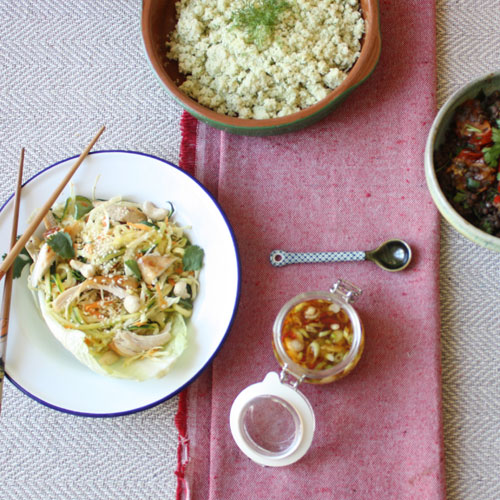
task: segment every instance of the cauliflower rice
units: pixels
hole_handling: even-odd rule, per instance
[[[235,11],[249,5],[248,0],[179,0],[176,4],[178,22],[167,44],[169,58],[178,61],[180,71],[188,77],[179,89],[203,105],[219,113],[242,118],[264,119],[285,116],[310,106],[327,96],[329,92],[339,86],[359,56],[364,26],[358,0],[288,0],[289,7],[280,13],[278,22],[273,32],[261,46],[250,41],[247,32],[235,26],[232,21]]]

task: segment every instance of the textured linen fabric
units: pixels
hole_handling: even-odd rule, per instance
[[[0,10],[0,141],[2,153],[0,160],[0,197],[2,204],[14,190],[20,147],[27,147],[25,175],[29,176],[56,161],[79,153],[103,122],[108,128],[99,142],[99,149],[116,148],[143,151],[177,163],[180,140],[180,108],[165,94],[147,66],[141,45],[139,20],[141,5],[140,0],[37,0],[4,1]],[[173,421],[177,398],[138,415],[102,420],[74,417],[43,407],[6,382],[0,427],[2,445],[0,495],[3,499],[171,499],[175,498],[177,433]],[[498,368],[500,361],[497,345],[500,273],[495,265],[499,256],[473,245],[443,223],[441,229],[440,289],[442,324],[443,402],[447,495],[448,499],[489,500],[500,497],[500,393]],[[469,79],[499,68],[500,11],[496,0],[436,0],[438,104]],[[202,435],[208,423],[203,418],[196,428]],[[197,385],[202,405],[204,387]]]
[[[240,305],[230,336],[212,365],[211,393],[198,391],[196,382],[187,393],[187,431],[191,455],[185,474],[192,498],[278,500],[284,498],[393,499],[444,498],[444,476],[442,440],[438,276],[439,250],[439,217],[427,191],[421,162],[427,133],[435,112],[435,25],[433,1],[406,2],[386,1],[381,4],[381,25],[384,44],[379,64],[367,84],[359,88],[331,116],[306,130],[278,137],[250,138],[221,133],[200,123],[195,174],[217,196],[235,230],[242,262],[242,289]],[[282,468],[263,468],[243,456],[229,435],[228,416],[233,399],[248,385],[262,380],[268,371],[280,371],[271,348],[272,324],[282,305],[296,294],[310,290],[328,290],[338,278],[346,278],[364,289],[364,297],[355,303],[367,331],[364,356],[353,373],[341,381],[321,387],[303,383],[299,388],[312,404],[316,417],[316,432],[311,449],[297,464]],[[276,269],[269,264],[270,250],[308,251],[369,249],[392,237],[403,237],[412,245],[416,260],[404,273],[386,273],[371,263],[304,264]],[[199,435],[199,421],[211,414],[210,435]],[[211,401],[210,414],[206,413],[204,398]],[[192,449],[204,449],[201,461]],[[207,384],[206,375],[197,384]]]
[[[135,150],[155,155],[177,163],[180,141],[180,108],[168,98],[150,70],[142,46],[140,27],[141,2],[105,0],[94,1],[41,0],[3,3],[0,9],[0,133],[1,203],[14,191],[21,146],[26,148],[25,179],[55,162],[80,153],[103,123],[107,128],[94,149],[114,149]],[[23,394],[6,380],[0,425],[1,456],[0,495],[2,499],[66,500],[73,499],[174,499],[176,489],[177,433],[174,423],[177,398],[138,414],[108,419],[91,419],[64,414],[43,406]]]
[[[444,220],[441,227],[440,287],[442,326],[443,401],[447,494],[449,499],[485,500],[500,498],[500,357],[499,340],[500,322],[499,318],[500,302],[499,286],[500,280],[499,254],[476,246],[452,229]],[[438,0],[437,32],[438,104],[442,105],[449,95],[470,80],[500,69],[500,10],[498,1],[467,1]]]

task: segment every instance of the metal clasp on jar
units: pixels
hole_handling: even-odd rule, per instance
[[[280,372],[279,379],[281,383],[286,383],[292,387],[292,388],[296,389],[300,383],[304,380],[306,376],[305,374],[299,375],[288,369],[288,364],[284,363]],[[289,381],[293,379],[293,382]]]
[[[362,290],[358,287],[347,280],[339,279],[329,290],[333,295],[337,295],[341,299],[347,303],[352,303],[356,301],[362,294]]]

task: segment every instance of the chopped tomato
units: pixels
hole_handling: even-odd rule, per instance
[[[480,152],[477,152],[466,149],[462,149],[456,158],[459,160],[468,161],[475,160],[480,158],[484,155]]]

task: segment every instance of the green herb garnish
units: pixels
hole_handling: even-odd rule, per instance
[[[204,255],[204,252],[202,248],[196,245],[192,245],[187,247],[184,254],[183,259],[183,267],[184,271],[197,270],[201,268]]]
[[[454,197],[453,196],[453,201],[457,203],[461,203],[464,202],[467,198],[467,196],[465,192],[461,191],[457,191]]]
[[[125,261],[125,264],[139,281],[142,279],[142,274],[140,270],[136,261],[134,260],[129,260]]]
[[[478,189],[480,186],[480,182],[475,179],[468,177],[466,180],[466,184],[468,189],[474,190]]]
[[[74,257],[75,253],[72,240],[69,234],[63,231],[61,231],[49,236],[47,239],[47,244],[60,256],[65,259],[70,259]]]
[[[81,282],[85,281],[86,278],[78,271],[72,268],[71,273],[76,280],[76,281]]]
[[[78,220],[88,213],[94,208],[92,201],[85,197],[77,195],[75,198],[74,218]]]
[[[492,167],[498,167],[498,161],[500,157],[500,129],[492,127],[492,139],[494,143],[493,146],[483,148],[482,151],[484,155],[484,159],[487,164]]]
[[[14,261],[12,268],[12,278],[15,279],[20,277],[25,266],[33,264],[33,260],[25,248],[24,247]],[[7,253],[4,253],[1,257],[3,261],[7,257]],[[16,239],[19,239],[19,234]]]
[[[245,6],[235,11],[232,16],[232,23],[238,28],[246,31],[249,41],[255,43],[259,48],[271,36],[278,22],[280,14],[291,6],[286,0],[254,0],[252,3],[250,0],[245,3]]]
[[[479,133],[477,134],[482,134],[482,132],[479,128],[475,127],[470,124],[467,124],[466,126],[466,130],[472,132]]]
[[[481,229],[490,234],[494,233],[493,232],[493,228],[492,225],[490,221],[486,219],[481,224]]]
[[[25,266],[30,265],[34,262],[31,257],[24,247],[14,261],[12,271],[12,277],[15,279],[20,277]]]

